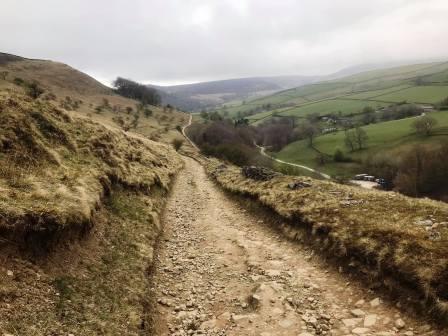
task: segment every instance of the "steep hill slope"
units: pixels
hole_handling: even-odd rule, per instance
[[[22,93],[26,91],[26,84],[36,82],[44,91],[41,98],[47,100],[53,105],[68,111],[73,111],[105,124],[123,127],[131,125],[138,115],[137,124],[133,131],[152,138],[152,139],[167,142],[180,134],[175,128],[184,124],[187,119],[185,114],[174,110],[168,110],[154,106],[150,107],[151,115],[138,110],[138,102],[115,94],[112,90],[89,76],[67,65],[57,62],[42,60],[32,60],[6,54],[0,54],[0,90],[7,90],[12,93],[17,92]]]
[[[179,133],[176,129],[185,117],[183,113],[151,107],[153,114],[147,117],[141,112],[139,127],[126,132],[113,118],[136,115],[136,102],[116,95],[108,88],[82,73],[62,64],[48,61],[32,60],[1,54],[0,59],[0,217],[0,335],[139,335],[149,331],[150,271],[153,259],[153,248],[160,231],[160,217],[173,175],[180,169],[182,162],[171,146],[147,138],[168,141]],[[128,114],[124,107],[132,107],[133,111]]]
[[[0,267],[0,295],[4,304],[0,305],[0,332],[18,335],[74,334],[78,335],[109,334],[136,335],[147,327],[148,274],[147,269],[152,263],[152,247],[160,229],[159,217],[172,176],[180,167],[181,163],[177,155],[171,147],[95,122],[86,117],[71,115],[49,103],[6,91],[0,93],[0,208],[0,247],[2,259]]]

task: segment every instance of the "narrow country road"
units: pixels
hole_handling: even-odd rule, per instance
[[[244,210],[237,202],[226,195],[208,178],[200,164],[189,158],[185,158],[185,167],[176,180],[164,216],[164,231],[156,256],[152,293],[156,297],[154,335],[255,335],[259,336],[366,335],[390,336],[395,335],[443,335],[429,326],[414,320],[357,283],[323,262],[306,247],[288,240],[268,224],[269,220]]]
[[[260,149],[260,154],[274,161],[291,166],[297,167],[314,173],[321,176],[322,178],[327,179],[331,179],[331,176],[327,174],[321,172],[307,166],[302,165],[289,162],[281,160],[267,154],[266,152],[266,148],[258,145],[255,143],[253,144]]]
[[[194,149],[199,150],[199,149],[193,141],[188,137],[186,133],[186,129],[192,125],[193,115],[192,113],[189,113],[189,118],[188,123],[184,126],[182,128],[182,134],[193,147]]]

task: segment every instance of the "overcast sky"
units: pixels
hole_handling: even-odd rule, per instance
[[[32,58],[41,58],[61,61],[88,73],[104,82],[122,76],[145,82],[168,84],[253,76],[302,74],[307,75],[332,73],[345,67],[361,64],[448,58],[448,0],[64,0],[1,0],[0,21],[0,51]]]

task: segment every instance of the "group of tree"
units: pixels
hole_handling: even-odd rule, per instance
[[[264,123],[257,128],[257,142],[262,145],[268,147],[274,151],[278,151],[290,143],[299,139],[299,135],[297,131],[289,120],[282,118],[280,119],[273,119],[270,121]]]
[[[271,164],[270,160],[264,157],[260,154],[258,149],[254,144],[257,134],[256,128],[246,125],[241,125],[237,126],[230,120],[219,120],[206,123],[201,123],[193,124],[187,131],[189,136],[195,144],[199,146],[202,152],[206,155],[214,156],[240,166],[245,165],[261,165],[268,166]]]
[[[416,132],[417,134],[425,136],[430,136],[432,133],[434,128],[437,124],[437,120],[430,116],[426,115],[425,115],[415,119],[411,126]]]
[[[383,121],[397,120],[411,117],[420,115],[424,112],[421,107],[414,104],[397,104],[390,106],[383,109],[380,115],[380,120]]]
[[[219,112],[215,111],[207,112],[206,110],[202,110],[200,114],[201,118],[205,120],[217,121],[221,121],[224,119]]]
[[[448,155],[448,142],[442,144],[420,145],[416,145],[398,155],[387,153],[379,153],[374,156],[368,158],[364,163],[366,171],[373,175],[380,176],[391,182],[391,187],[407,195],[413,196],[436,195],[444,194],[443,196],[448,196],[448,162],[446,158]]]
[[[156,89],[147,86],[133,81],[131,80],[118,77],[113,83],[114,88],[116,93],[125,97],[137,100],[144,104],[149,105],[156,105],[156,106],[161,104],[161,98],[159,94]]]
[[[356,127],[351,129],[345,130],[345,134],[344,141],[346,147],[351,151],[361,150],[365,148],[367,144],[368,137],[366,131],[362,128],[360,126],[356,126]]]

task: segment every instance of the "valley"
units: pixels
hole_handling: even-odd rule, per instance
[[[350,154],[352,162],[317,164],[316,153],[329,156],[345,145],[345,130],[316,134],[310,147],[308,138],[289,142],[277,151],[263,146],[258,130],[270,126],[252,118],[235,124],[217,113],[189,115],[170,105],[152,105],[124,96],[69,66],[51,61],[31,60],[1,53],[0,104],[0,246],[2,258],[0,285],[0,331],[5,335],[266,335],[382,335],[445,335],[446,299],[444,292],[447,206],[441,202],[409,198],[395,192],[369,191],[333,182],[334,176],[359,172],[362,160],[379,151],[401,152],[414,144],[442,145],[448,128],[448,112],[434,109],[396,120],[383,120],[363,126],[369,137],[368,146]],[[314,84],[296,89],[309,93],[308,98],[289,97],[301,106],[281,112],[288,118],[310,105],[309,115],[327,105],[329,112],[341,101],[342,117],[359,118],[357,98],[364,102],[388,94],[386,105],[411,94],[428,104],[438,102],[445,93],[444,85],[377,89],[338,99],[325,90],[341,90],[341,85]],[[428,115],[437,120],[428,137],[411,132],[413,121]],[[127,89],[154,95],[135,82],[124,80]],[[264,133],[274,139],[284,136],[284,125],[273,129]],[[282,117],[264,112],[267,120]],[[326,121],[314,116],[315,123],[322,126]],[[425,67],[413,71],[429,71]]]
[[[448,45],[447,0],[404,1],[252,0],[141,1],[3,0],[0,12],[0,251],[0,336],[448,336]]]

